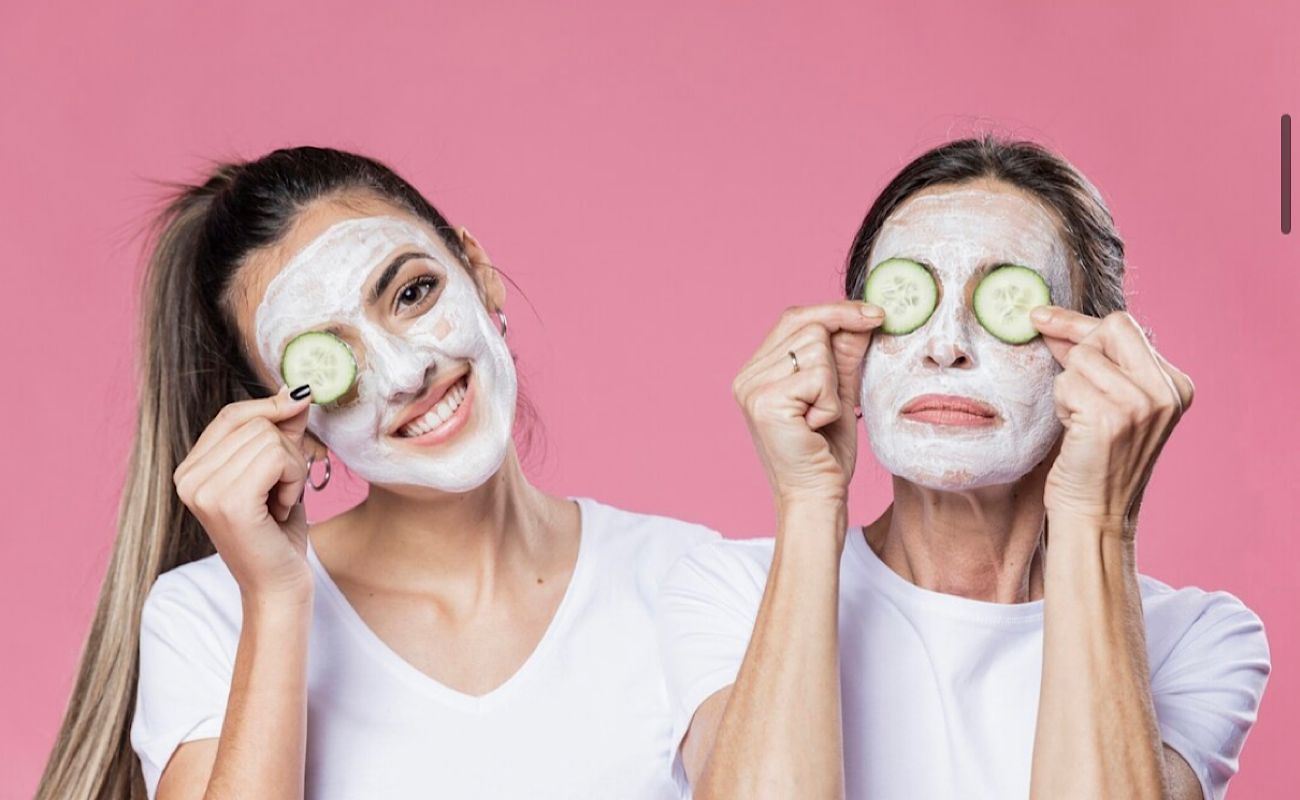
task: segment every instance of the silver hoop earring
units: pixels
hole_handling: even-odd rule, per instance
[[[309,455],[307,461],[307,484],[315,491],[321,491],[327,486],[331,476],[331,462],[327,451],[324,458],[325,469],[323,478],[319,485],[313,482],[311,476],[311,470],[314,463],[314,454]]]
[[[499,308],[497,311],[500,323],[500,332],[503,338],[506,334],[507,328],[507,318],[505,312]]]

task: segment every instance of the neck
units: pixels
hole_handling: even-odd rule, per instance
[[[1045,511],[1041,500],[1045,470],[1040,466],[1015,483],[956,491],[933,490],[893,476],[894,502],[865,531],[868,543],[886,565],[909,581],[925,589],[989,602],[1016,603],[1040,599],[1043,595],[1043,571]]]
[[[481,485],[467,492],[450,493],[421,487],[384,487],[372,485],[367,499],[346,514],[347,522],[334,530],[341,535],[329,537],[335,562],[354,574],[382,575],[386,584],[420,590],[426,587],[462,583],[489,590],[500,574],[507,571],[552,572],[556,561],[570,555],[568,546],[556,546],[557,532],[577,527],[577,511],[569,501],[547,495],[527,482],[512,447],[502,467]]]

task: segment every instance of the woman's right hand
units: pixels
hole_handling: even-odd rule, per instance
[[[847,485],[854,471],[857,449],[857,419],[854,411],[860,391],[860,372],[872,333],[883,321],[883,314],[868,315],[879,307],[851,300],[836,303],[788,308],[733,383],[733,393],[742,410],[780,510],[802,503],[843,503],[847,497]]]
[[[309,472],[302,446],[310,404],[310,393],[298,401],[291,398],[285,386],[274,396],[226,404],[207,427],[172,476],[180,498],[204,528],[245,595],[267,596],[285,593],[299,597],[311,588],[310,570],[306,560],[307,524],[301,496]]]

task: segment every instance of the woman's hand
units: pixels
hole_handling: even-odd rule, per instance
[[[855,408],[860,390],[860,372],[873,330],[883,322],[883,313],[872,316],[866,313],[879,308],[856,301],[789,308],[733,382],[733,394],[744,411],[751,434],[780,509],[802,500],[844,502],[855,464],[857,447]]]
[[[1031,318],[1063,370],[1054,380],[1055,411],[1066,429],[1045,486],[1045,505],[1048,512],[1109,523],[1126,536],[1132,536],[1142,495],[1163,445],[1193,400],[1194,389],[1191,380],[1157,353],[1131,314],[1119,310],[1099,319],[1058,306],[1043,306],[1051,315],[1047,320]]]
[[[212,420],[172,477],[180,498],[208,533],[222,558],[246,595],[266,596],[309,591],[312,583],[306,557],[307,523],[300,497],[309,473],[302,446],[311,394],[294,401],[284,387],[274,396],[229,404]]]

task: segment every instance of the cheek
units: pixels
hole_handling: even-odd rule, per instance
[[[1037,407],[1042,403],[1051,401],[1053,377],[1061,370],[1050,352],[1043,343],[1034,343],[1023,346],[1002,346],[991,355],[987,363],[990,375],[999,384],[1004,395],[1024,407]]]
[[[903,337],[892,335],[884,335],[877,338],[873,337],[872,348],[873,352],[878,354],[887,356],[896,355],[902,351],[906,345]]]
[[[449,336],[454,333],[456,329],[456,325],[445,316],[443,316],[436,321],[432,329],[433,336],[440,341],[444,340]]]

